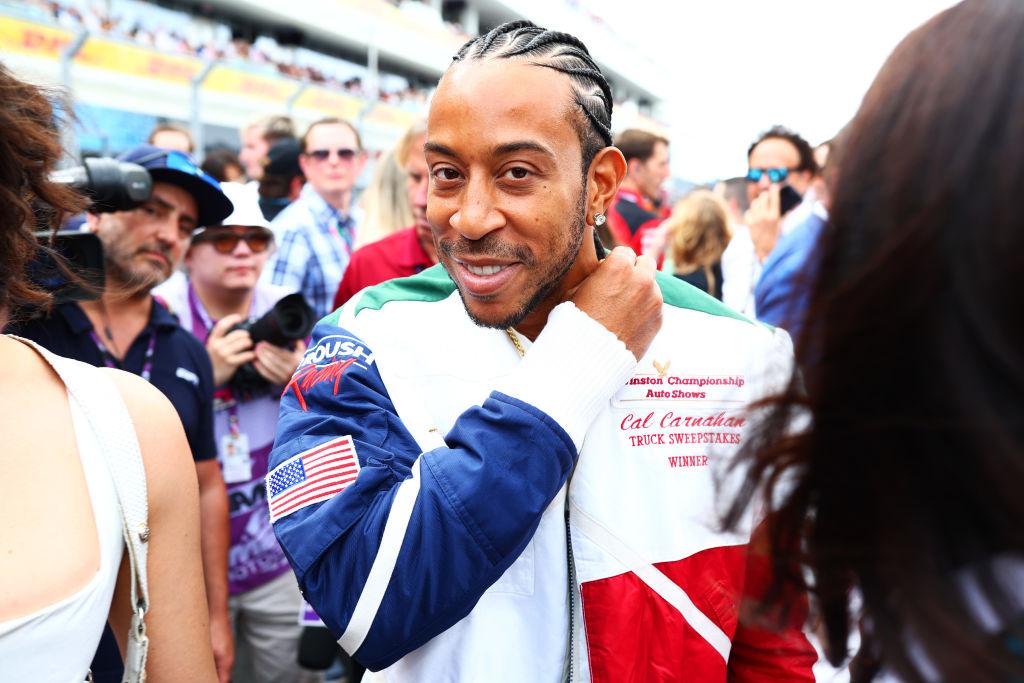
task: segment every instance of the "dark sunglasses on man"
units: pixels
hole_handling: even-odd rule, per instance
[[[192,244],[210,243],[219,254],[230,254],[234,252],[240,241],[244,241],[252,253],[261,253],[267,250],[273,241],[273,234],[270,230],[259,227],[249,227],[233,226],[231,227],[218,227],[203,230],[192,236]]]
[[[347,148],[341,148],[337,149],[316,149],[307,151],[306,155],[318,161],[322,162],[328,160],[332,154],[336,154],[339,160],[345,162],[350,162],[354,160],[358,154],[358,150]]]
[[[791,169],[784,167],[776,168],[750,168],[745,178],[750,182],[759,182],[765,174],[771,183],[779,183],[785,181],[791,171],[796,169]]]

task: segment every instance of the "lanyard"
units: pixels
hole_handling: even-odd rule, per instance
[[[188,301],[190,310],[192,331],[195,336],[205,345],[209,334],[215,324],[198,297],[190,281],[188,288]],[[214,393],[214,410],[227,410],[229,431],[234,438],[240,435],[238,401],[230,387],[226,386],[218,389]],[[255,305],[255,292],[252,304]]]
[[[208,336],[214,325],[214,322],[200,302],[196,293],[191,283],[188,284],[188,300],[191,316],[191,323],[193,335],[197,337],[201,343],[205,344],[207,340]]]
[[[351,218],[342,218],[336,213],[331,216],[327,226],[328,231],[332,236],[343,248],[346,254],[351,254],[353,243],[351,232],[347,229],[351,224]],[[346,229],[342,231],[341,226],[344,222]]]
[[[238,404],[230,387],[222,387],[214,392],[214,410],[217,411],[223,410],[227,412],[228,420],[228,428],[232,438],[236,438],[241,434]]]
[[[229,432],[233,438],[237,438],[241,434],[238,406],[237,402],[231,402],[227,407]]]
[[[151,331],[150,336],[144,357],[143,367],[139,374],[145,381],[150,382],[151,380],[157,333],[155,328]],[[105,366],[109,368],[124,369],[121,362],[110,352],[94,329],[91,329],[89,333],[94,343],[100,352]]]

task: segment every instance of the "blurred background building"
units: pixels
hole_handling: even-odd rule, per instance
[[[572,31],[590,45],[612,84],[616,100],[615,128],[640,127],[667,134],[667,124],[659,118],[665,92],[652,59],[639,46],[623,44],[624,38],[577,0],[512,1],[490,0],[292,0],[276,2],[257,0],[0,0],[0,57],[21,76],[38,83],[63,86],[70,92],[76,121],[68,146],[73,155],[112,155],[144,140],[157,122],[179,123],[192,131],[198,158],[213,148],[240,148],[239,129],[262,115],[285,113],[296,119],[298,131],[323,116],[339,116],[355,122],[372,157],[390,148],[411,122],[425,113],[431,92],[456,51],[466,40],[505,21],[526,18],[547,26]]]

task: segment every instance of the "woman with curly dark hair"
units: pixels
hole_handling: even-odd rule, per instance
[[[131,672],[148,671],[148,680],[215,681],[199,549],[199,527],[196,476],[180,421],[165,397],[142,380],[121,371],[96,368],[52,355],[24,340],[0,335],[0,465],[4,488],[0,500],[0,663],[4,681],[84,680],[105,623],[109,620],[124,652],[137,658],[126,667]],[[81,197],[48,180],[61,151],[52,107],[44,91],[21,81],[0,64],[0,328],[20,305],[46,306],[49,296],[27,279],[27,267],[37,248],[33,232],[40,221],[52,228],[66,215],[84,207]],[[146,628],[153,643],[144,659]],[[122,517],[141,523],[128,527]]]
[[[768,407],[771,418],[747,446],[748,485],[726,521],[730,523],[758,493],[773,502],[772,549],[778,567],[790,566],[794,548],[809,569],[825,626],[827,651],[833,663],[846,659],[850,624],[859,618],[865,639],[858,662],[874,660],[878,666],[853,669],[854,678],[868,679],[878,667],[907,681],[1024,681],[1024,318],[1019,307],[1024,266],[1024,6],[1019,0],[968,0],[936,16],[901,42],[875,79],[845,137],[829,225],[825,231],[806,324],[797,342],[805,362],[802,379],[794,376],[787,392]],[[853,615],[849,599],[856,590],[864,606]]]

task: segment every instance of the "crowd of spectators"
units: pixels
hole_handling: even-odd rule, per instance
[[[375,94],[369,83],[369,71],[367,67],[336,56],[296,46],[283,45],[272,36],[258,35],[252,40],[238,35],[225,23],[158,6],[144,0],[0,0],[0,7],[6,5],[74,31],[82,30],[126,40],[163,53],[193,56],[212,61],[239,61],[273,70],[286,77],[340,90],[358,97],[376,97],[379,101],[421,109],[428,99],[430,88],[395,74],[380,73]],[[419,24],[431,24],[461,39],[469,39],[459,21],[447,21],[430,5],[419,0],[381,0],[382,4],[391,5]],[[604,32],[613,31],[606,21],[575,0],[564,0],[566,5]],[[627,104],[627,100],[617,96],[614,103],[617,108]]]
[[[282,76],[344,91],[355,96],[366,97],[374,95],[368,84],[368,67],[335,56],[296,46],[283,45],[271,36],[260,35],[251,41],[234,33],[226,24],[136,0],[112,0],[108,3],[89,0],[29,0],[19,8],[73,31],[85,31],[126,40],[162,53],[193,56],[212,61],[238,61],[275,71]],[[381,73],[379,77],[375,95],[382,102],[420,107],[426,103],[429,90],[401,76]]]
[[[124,531],[132,574],[149,572],[153,611],[142,581],[131,635],[148,614],[154,646],[147,666],[157,679],[273,681],[361,680],[362,663],[394,680],[484,680],[464,672],[490,666],[501,680],[553,679],[578,661],[595,680],[622,664],[669,679],[815,681],[810,640],[854,681],[1024,681],[1023,451],[1024,329],[1013,312],[1023,232],[1015,201],[1022,188],[1024,5],[1007,0],[965,0],[911,33],[891,54],[848,125],[818,146],[781,124],[731,148],[748,172],[675,200],[668,188],[670,139],[630,128],[612,138],[608,97],[573,120],[551,94],[564,76],[610,86],[573,36],[508,23],[470,43],[437,89],[427,123],[417,120],[381,162],[362,197],[355,186],[368,158],[359,123],[329,116],[304,128],[283,113],[252,121],[240,130],[241,153],[221,149],[197,167],[188,129],[161,122],[147,141],[119,157],[149,171],[153,195],[138,207],[85,213],[86,228],[104,247],[106,280],[93,299],[60,302],[22,276],[41,227],[85,207],[51,176],[61,150],[46,95],[0,68],[0,269],[0,329],[24,338],[0,336],[1,397],[14,407],[4,456],[14,482],[0,509],[10,523],[0,542],[0,659],[31,681],[61,665],[77,680],[95,651],[89,681],[140,680],[130,644],[124,666],[114,636],[127,631],[126,577],[116,552],[86,588],[56,603],[63,585],[95,564],[70,538],[87,538],[90,499],[100,545]],[[128,38],[166,52],[251,62],[359,92],[361,75],[331,71],[330,58],[261,37],[249,43],[213,21],[151,23],[132,11],[181,14],[136,0],[36,0],[29,5],[62,26]],[[91,449],[108,451],[95,406],[122,407],[142,412],[120,418],[121,440],[138,444],[149,481],[147,524],[131,525],[117,476],[105,496]],[[655,408],[635,416],[620,400],[656,405],[670,394],[641,385],[697,385],[708,393],[672,392],[691,416],[663,412],[659,426],[708,426],[719,431],[654,432]],[[490,382],[510,377],[591,413],[581,417],[498,392],[475,404]],[[310,324],[274,341],[253,322],[288,299]],[[664,478],[660,453],[692,444],[709,455],[666,456],[689,480]],[[484,551],[465,519],[486,521],[501,538]],[[124,370],[142,379],[90,395],[124,373],[89,374],[86,365]],[[643,536],[651,530],[707,548],[655,546]],[[165,396],[163,413],[146,409],[146,382]],[[630,616],[663,602],[671,610],[642,621]],[[78,464],[54,435],[83,444]],[[650,564],[634,542],[670,558]],[[611,576],[578,576],[603,561]],[[691,507],[674,508],[682,480]],[[624,477],[620,454],[639,452]],[[67,556],[44,561],[46,543]],[[152,476],[175,458],[179,471]],[[502,628],[510,639],[475,637]],[[49,352],[85,361],[72,367]]]

